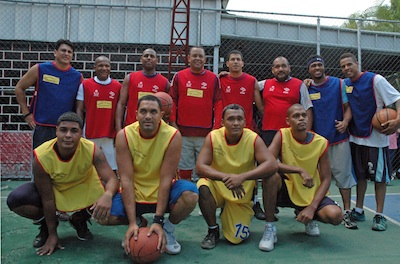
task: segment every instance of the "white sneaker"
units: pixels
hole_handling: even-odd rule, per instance
[[[265,229],[263,235],[263,236],[259,243],[259,249],[263,251],[272,251],[274,248],[274,244],[277,243],[276,227],[272,224],[267,224],[266,226],[265,224]]]
[[[165,228],[164,231],[167,240],[166,249],[166,253],[173,255],[179,254],[181,251],[181,245],[177,242],[173,232],[168,232]]]
[[[305,231],[307,235],[312,236],[318,236],[320,235],[320,231],[318,227],[317,222],[314,220],[313,220],[307,224],[305,224]]]

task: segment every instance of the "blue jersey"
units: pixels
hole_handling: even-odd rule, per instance
[[[373,84],[376,74],[369,72],[364,72],[357,80],[351,81],[348,77],[344,80],[347,86],[346,92],[348,97],[349,103],[351,107],[352,111],[353,118],[349,125],[349,131],[352,136],[359,137],[369,137],[372,132],[372,119],[375,113],[377,108],[374,91],[374,86]]]
[[[341,133],[335,128],[335,120],[342,121],[344,116],[344,102],[342,96],[342,80],[338,78],[328,76],[325,82],[320,85],[310,85],[309,90],[310,98],[314,107],[313,110],[313,131],[328,139],[330,145],[339,143],[349,139],[349,135],[348,131]]]
[[[55,126],[59,117],[64,113],[69,111],[73,111],[76,96],[81,80],[81,74],[72,67],[64,71],[59,69],[51,62],[39,64],[38,80],[35,88],[35,92],[31,107],[31,111],[37,124],[45,126]]]

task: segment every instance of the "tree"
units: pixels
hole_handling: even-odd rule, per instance
[[[354,13],[348,17],[351,19],[344,23],[342,27],[357,29],[357,24],[356,20],[359,19],[361,23],[361,29],[366,30],[379,31],[396,32],[400,32],[400,0],[390,0],[390,5],[384,3],[384,0],[378,0],[374,6],[368,8],[362,12]],[[384,21],[377,21],[379,20],[386,20]],[[394,22],[390,22],[391,19]]]

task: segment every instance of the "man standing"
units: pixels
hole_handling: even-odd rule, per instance
[[[300,80],[290,76],[291,67],[286,57],[279,56],[273,61],[272,70],[274,78],[259,82],[261,92],[263,101],[263,109],[258,109],[263,112],[262,127],[262,137],[267,146],[270,145],[277,131],[281,128],[288,127],[286,123],[286,112],[290,106],[296,103],[300,103],[306,109],[308,118],[309,120],[308,129],[310,129],[313,122],[312,117],[312,105],[306,85]]]
[[[198,158],[196,169],[201,178],[197,184],[200,192],[199,205],[208,226],[208,234],[201,243],[201,247],[205,249],[213,249],[219,239],[219,226],[216,221],[216,208],[225,208],[220,215],[224,237],[233,244],[241,243],[249,236],[251,219],[253,215],[252,205],[253,191],[257,179],[272,176],[277,170],[277,163],[275,158],[268,150],[261,138],[254,132],[245,128],[246,121],[244,109],[239,104],[230,104],[224,108],[222,115],[222,128],[214,130],[207,136]]]
[[[220,74],[221,91],[222,103],[217,105],[215,112],[216,112],[215,117],[216,122],[215,127],[218,128],[222,125],[218,122],[221,118],[221,113],[223,108],[230,104],[238,104],[243,107],[246,115],[246,123],[245,127],[254,131],[253,118],[253,103],[255,102],[259,109],[262,109],[262,100],[260,94],[258,82],[255,77],[243,72],[244,63],[243,58],[243,54],[237,50],[233,50],[228,55],[226,65],[229,69],[228,73],[224,75]],[[253,208],[255,217],[261,220],[265,220],[265,215],[261,208],[257,195],[258,189],[256,185],[254,192],[254,196],[253,198],[254,204]]]
[[[259,245],[259,249],[265,251],[273,251],[275,242],[277,244],[276,227],[274,221],[274,212],[275,206],[294,208],[297,216],[297,220],[305,225],[305,231],[308,236],[320,236],[320,231],[315,220],[334,225],[339,225],[343,217],[342,211],[336,202],[326,196],[331,182],[331,173],[327,151],[328,147],[328,141],[323,137],[313,132],[308,131],[307,127],[308,117],[305,109],[299,104],[295,104],[288,109],[286,121],[290,127],[280,129],[276,134],[269,148],[273,155],[282,161],[278,165],[280,175],[278,173],[271,177],[263,179],[263,194],[267,224],[266,222],[264,233]]]
[[[324,59],[318,55],[311,55],[308,59],[306,64],[308,71],[312,78],[312,81],[308,89],[313,105],[313,123],[312,130],[328,139],[329,145],[328,152],[332,175],[335,179],[341,195],[345,212],[343,218],[343,223],[347,229],[358,229],[357,224],[351,212],[351,207],[350,203],[351,197],[351,188],[357,184],[352,173],[352,169],[351,154],[347,127],[352,117],[346,93],[346,85],[341,79],[334,77],[325,75]]]
[[[54,62],[39,63],[30,68],[17,84],[15,88],[15,94],[25,120],[34,131],[33,138],[33,150],[46,141],[56,137],[56,124],[58,119],[63,113],[74,110],[75,97],[82,79],[82,75],[71,66],[71,62],[74,51],[74,45],[68,40],[61,39],[56,42],[54,53]],[[35,86],[35,91],[31,106],[28,109],[25,91],[31,86]]]
[[[400,93],[381,75],[370,72],[361,72],[358,67],[358,62],[355,56],[350,53],[343,53],[340,58],[340,65],[343,73],[347,78],[344,80],[347,86],[346,92],[352,112],[353,118],[349,125],[350,139],[350,144],[354,169],[357,180],[357,190],[356,207],[352,210],[353,215],[357,221],[365,221],[365,215],[363,209],[364,199],[367,186],[367,180],[369,179],[375,182],[376,210],[376,214],[373,219],[372,230],[379,231],[385,231],[387,227],[386,219],[383,215],[383,211],[386,192],[386,184],[390,182],[390,159],[388,153],[388,148],[389,142],[388,135],[395,133],[400,125]],[[374,114],[383,108],[395,103],[398,116],[395,120],[390,120],[381,125],[385,127],[380,133],[372,127],[371,122]]]
[[[147,95],[140,98],[138,102],[137,117],[138,121],[126,127],[117,133],[116,140],[117,163],[121,181],[123,206],[121,200],[113,199],[113,205],[121,209],[119,213],[113,210],[113,215],[129,220],[129,227],[125,234],[124,245],[126,253],[130,253],[129,240],[133,237],[137,239],[139,228],[136,221],[136,216],[140,217],[143,213],[154,213],[153,222],[150,228],[150,233],[154,232],[158,234],[159,240],[158,249],[163,251],[165,247],[168,254],[180,254],[181,246],[176,240],[174,235],[175,225],[185,219],[194,209],[198,200],[198,191],[195,185],[191,182],[183,180],[176,180],[176,173],[181,151],[181,135],[175,128],[162,121],[161,103],[158,98],[152,95]],[[168,220],[164,221],[165,212],[170,212]]]
[[[190,67],[175,74],[172,81],[170,93],[176,107],[171,115],[173,121],[170,124],[178,128],[182,136],[182,148],[181,159],[179,163],[179,173],[181,178],[189,180],[192,178],[192,172],[196,164],[197,157],[204,142],[204,139],[214,126],[214,109],[216,105],[221,99],[220,87],[218,78],[215,74],[203,68],[206,61],[205,50],[201,47],[191,47],[189,54]]]
[[[77,102],[77,113],[85,122],[85,126],[84,133],[86,138],[96,143],[97,146],[101,148],[105,155],[109,164],[115,172],[117,169],[114,145],[114,139],[116,134],[115,123],[115,116],[117,104],[120,95],[121,85],[118,81],[110,78],[110,60],[104,56],[100,56],[96,58],[94,68],[96,77],[85,80],[81,84],[76,98]]]
[[[56,138],[44,143],[34,150],[33,172],[36,182],[30,182],[20,186],[11,192],[6,200],[10,209],[19,215],[33,220],[40,225],[40,232],[32,244],[37,250],[38,255],[50,255],[56,248],[62,248],[57,233],[58,221],[56,217],[56,210],[74,212],[69,220],[72,226],[76,229],[79,240],[90,240],[94,237],[87,227],[87,222],[91,216],[95,221],[101,221],[109,217],[112,204],[112,198],[117,191],[119,186],[118,180],[108,164],[102,151],[91,141],[82,138],[83,121],[76,113],[68,112],[60,116],[57,122]]]
[[[167,93],[169,89],[169,82],[166,78],[156,71],[156,67],[158,62],[158,58],[155,50],[150,48],[143,51],[140,59],[143,69],[142,71],[132,72],[124,78],[122,85],[121,93],[118,102],[115,120],[116,120],[116,130],[119,131],[125,126],[134,123],[136,120],[136,112],[138,99],[145,95],[162,91]],[[126,114],[125,120],[124,122],[124,117]]]

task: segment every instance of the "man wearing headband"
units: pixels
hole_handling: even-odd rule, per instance
[[[347,127],[352,117],[346,93],[346,86],[343,80],[335,77],[325,75],[325,63],[323,58],[318,55],[311,55],[307,61],[307,69],[312,79],[309,86],[309,92],[314,108],[313,117],[314,115],[312,130],[328,139],[329,143],[328,154],[333,178],[335,178],[337,187],[338,187],[342,197],[343,205],[345,211],[342,222],[348,229],[358,229],[357,224],[351,213],[350,206],[351,188],[357,184],[352,174],[352,166],[348,132]]]

